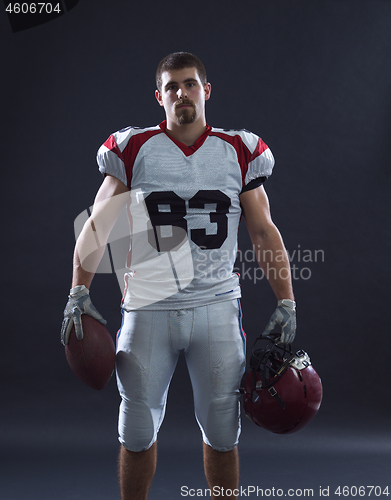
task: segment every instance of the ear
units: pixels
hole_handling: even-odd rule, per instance
[[[204,87],[205,97],[205,101],[209,99],[211,94],[211,85],[210,83],[206,83]]]
[[[161,92],[159,90],[155,90],[155,96],[160,106],[163,106],[163,102]]]

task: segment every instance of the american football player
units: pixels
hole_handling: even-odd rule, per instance
[[[130,224],[130,250],[124,274],[124,292],[121,306],[123,318],[117,341],[117,380],[121,401],[118,427],[120,444],[119,472],[122,500],[146,499],[156,466],[158,432],[164,416],[168,387],[180,353],[185,355],[193,389],[195,412],[203,440],[205,474],[211,490],[216,486],[232,492],[233,499],[239,483],[239,462],[237,446],[240,432],[240,384],[245,368],[245,337],[242,327],[239,277],[233,271],[237,250],[237,237],[240,218],[244,217],[256,254],[277,299],[277,305],[264,334],[268,335],[276,326],[280,326],[280,343],[292,343],[296,328],[296,317],[289,262],[281,235],[271,218],[268,199],[263,185],[272,172],[275,161],[270,150],[260,137],[246,130],[228,130],[209,126],[206,120],[205,106],[212,94],[203,63],[193,54],[181,52],[168,55],[157,65],[155,98],[165,113],[165,120],[158,125],[146,128],[129,127],[113,133],[99,149],[97,159],[104,180],[97,194],[93,211],[76,243],[72,286],[65,314],[62,335],[64,344],[74,321],[81,339],[80,314],[93,314],[97,320],[105,321],[91,303],[89,288],[109,234],[122,207],[126,203]],[[88,250],[98,238],[101,251],[92,252]],[[286,258],[273,259],[273,255],[284,255]]]

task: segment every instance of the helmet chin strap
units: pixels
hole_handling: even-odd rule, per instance
[[[271,386],[268,390],[268,391],[272,397],[273,396],[283,409],[285,409],[285,404],[284,402],[278,394],[278,393],[274,387],[275,386]]]
[[[301,356],[305,351],[299,351],[296,353],[292,353],[290,344],[289,346],[278,345],[278,336],[271,334],[266,338],[270,342],[262,349],[254,350],[255,345],[259,339],[264,340],[266,337],[260,337],[255,341],[252,354],[257,363],[252,365],[253,371],[253,381],[252,400],[254,404],[259,400],[259,396],[257,392],[261,387],[257,387],[256,375],[260,370],[262,364],[264,365],[262,372],[263,376],[261,382],[262,388],[267,389],[271,396],[275,398],[275,399],[284,410],[285,408],[285,403],[278,393],[273,384],[278,381],[283,374],[289,367],[296,357]],[[279,369],[275,371],[271,367],[266,365],[266,362],[269,358],[270,354],[278,351],[276,350],[282,351],[282,356],[283,360],[286,353],[290,355],[288,359],[284,360]],[[274,371],[271,381],[270,379],[270,371]],[[241,386],[241,391],[243,394],[243,389]],[[242,380],[244,380],[246,375],[245,374]]]

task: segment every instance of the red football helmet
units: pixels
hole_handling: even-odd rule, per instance
[[[251,370],[244,377],[242,386],[244,411],[251,420],[258,425],[272,432],[282,434],[296,432],[308,424],[316,414],[320,406],[322,398],[322,384],[319,376],[312,366],[308,354],[302,350],[292,353],[290,345],[277,344],[278,337],[271,335],[265,338],[259,337],[254,344],[250,361]],[[259,340],[267,340],[266,346],[262,349],[254,349]]]

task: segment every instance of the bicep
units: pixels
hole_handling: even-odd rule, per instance
[[[99,189],[95,198],[94,204],[101,202],[109,198],[126,193],[129,191],[128,187],[119,179],[111,175],[106,175]]]
[[[96,195],[91,217],[92,221],[95,226],[99,226],[100,230],[109,230],[114,224],[117,219],[120,212],[129,200],[129,190],[125,184],[114,176],[106,175]]]
[[[252,240],[257,236],[265,235],[269,230],[275,227],[271,218],[270,207],[268,198],[263,186],[260,186],[256,188],[245,192],[240,195],[240,201],[244,218],[245,220],[248,231]]]

